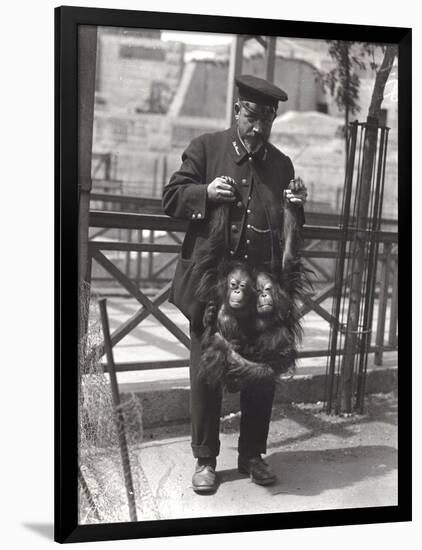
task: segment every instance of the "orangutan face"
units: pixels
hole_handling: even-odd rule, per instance
[[[273,312],[274,306],[274,285],[270,277],[265,273],[262,272],[258,274],[256,282],[257,298],[257,308],[258,314],[263,315],[269,314]]]
[[[230,307],[235,310],[241,310],[248,307],[251,302],[251,298],[253,294],[253,289],[252,281],[248,273],[240,268],[236,268],[229,273],[227,279],[227,302]]]

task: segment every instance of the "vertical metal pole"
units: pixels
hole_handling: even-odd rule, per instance
[[[96,26],[80,25],[78,29],[78,81],[79,85],[78,94],[78,175],[79,197],[78,238],[78,266],[79,282],[85,281],[87,277],[88,263],[89,258],[88,249],[89,211],[90,194],[92,185],[91,173],[92,155],[93,122],[95,89],[97,30]]]
[[[158,169],[158,157],[155,157],[154,159],[153,172],[153,185],[152,196],[155,197],[156,197],[157,193],[157,189]],[[166,183],[165,181],[164,184]]]
[[[376,342],[377,350],[375,353],[374,364],[378,366],[382,364],[383,353],[382,348],[384,344],[385,322],[388,298],[390,260],[392,243],[384,243],[384,253],[385,257],[382,262],[381,279],[379,295],[378,320],[377,323]]]
[[[88,330],[89,307],[85,307],[85,301],[89,305],[89,286],[91,273],[89,246],[89,219],[90,197],[92,182],[91,174],[92,164],[93,123],[94,111],[96,60],[97,34],[97,26],[80,25],[78,29],[78,183],[78,281],[79,293],[78,316],[79,357],[85,357],[87,350],[87,341],[86,334]],[[85,493],[91,506],[94,502],[89,497],[89,488],[84,486],[84,480],[79,466],[80,462],[80,447],[78,444],[78,458],[79,478]],[[82,378],[83,361],[79,361],[78,368],[78,377],[79,381],[78,394],[80,398]],[[94,513],[99,520],[98,513],[94,507]],[[78,434],[78,442],[80,439],[80,434]]]
[[[394,346],[397,344],[397,333],[396,329],[397,327],[398,305],[398,266],[396,261],[392,259],[393,267],[392,294],[391,302],[390,315],[389,334],[388,341],[389,345]]]
[[[105,180],[110,181],[111,179],[111,153],[107,153],[104,158],[105,164]]]
[[[364,300],[364,316],[361,336],[358,375],[356,397],[356,408],[363,412],[365,382],[367,369],[368,353],[371,340],[372,330],[372,324],[376,283],[376,273],[378,262],[378,251],[379,245],[376,234],[380,227],[382,206],[383,170],[384,156],[386,152],[386,134],[385,129],[381,129],[380,134],[380,138],[376,182],[374,193],[375,198],[372,210],[369,214],[372,218],[369,251],[367,261],[366,294]]]
[[[266,56],[266,79],[271,82],[274,82],[275,65],[276,53],[276,37],[267,37]]]
[[[125,274],[130,280],[131,276],[131,252],[129,249],[126,253]],[[127,241],[128,243],[132,242],[132,230],[128,228],[127,233]]]
[[[339,211],[341,207],[342,202],[342,198],[343,188],[342,190],[339,186],[336,191],[336,211]],[[312,196],[314,196],[313,193]]]
[[[136,283],[139,289],[140,285],[142,269],[142,253],[140,250],[137,254],[137,260],[136,279]],[[138,231],[138,242],[142,244],[143,238],[143,230],[141,229],[139,230]]]
[[[120,398],[112,348],[106,303],[106,299],[100,299],[99,303],[104,340],[104,346],[106,353],[106,366],[109,375],[115,414],[115,418],[122,461],[125,484],[128,502],[130,519],[132,521],[137,521],[136,505],[128,449],[125,432],[125,427],[124,416],[121,407]]]
[[[377,120],[368,116],[365,128],[363,151],[362,171],[359,186],[359,196],[356,214],[356,236],[351,247],[352,259],[352,267],[349,306],[344,348],[345,352],[342,364],[338,400],[338,408],[350,413],[352,409],[353,376],[355,358],[357,346],[357,332],[361,307],[362,280],[363,280],[365,256],[366,236],[365,228],[366,228],[374,161],[376,152],[378,131]]]
[[[162,181],[162,188],[163,186],[163,189],[167,182],[167,156],[164,156],[163,158],[163,162]]]
[[[149,269],[148,274],[148,278],[150,284],[152,282],[153,272],[154,254],[153,252],[149,252],[149,258],[148,267]],[[150,229],[149,242],[149,243],[153,244],[154,242],[154,231]]]
[[[236,98],[236,92],[234,79],[237,75],[241,74],[243,61],[243,56],[244,36],[240,35],[236,35],[233,40],[231,48],[230,61],[229,66],[227,88],[226,120],[226,126],[230,127],[234,120],[234,105]]]
[[[90,195],[92,184],[91,176],[93,125],[96,64],[97,28],[93,26],[81,25],[78,29],[78,82],[79,86],[78,93],[78,187],[79,191],[78,220],[78,280],[80,293],[84,282],[88,282],[90,269],[89,265],[90,257],[88,248]],[[88,317],[79,315],[79,337],[81,342],[86,332],[88,323]]]
[[[349,141],[348,164],[346,173],[346,177],[344,193],[344,202],[342,226],[342,238],[339,244],[339,251],[336,269],[335,300],[335,317],[337,321],[332,327],[330,360],[328,380],[327,413],[330,413],[332,409],[335,372],[335,367],[337,359],[337,343],[340,319],[344,274],[346,252],[347,246],[349,221],[355,158],[358,127],[357,123],[351,124],[351,140]]]

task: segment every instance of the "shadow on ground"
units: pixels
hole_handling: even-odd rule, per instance
[[[282,446],[286,446],[296,443],[302,443],[318,435],[331,435],[347,439],[354,436],[356,425],[369,422],[381,422],[393,426],[397,426],[397,402],[391,394],[383,395],[378,394],[367,396],[366,411],[363,415],[354,414],[348,418],[330,415],[323,412],[321,404],[275,404],[272,413],[272,422],[279,420],[286,419],[293,421],[303,427],[304,431],[297,435],[290,435],[287,430],[285,436],[278,438],[270,437],[267,446],[269,450]],[[144,433],[144,442],[155,441],[177,437],[190,436],[190,424],[171,423],[146,429]],[[239,430],[240,415],[236,414],[221,420],[221,433],[233,433]]]
[[[367,478],[373,478],[383,476],[397,468],[397,450],[388,446],[360,446],[333,449],[311,450],[304,451],[278,452],[268,455],[265,460],[272,467],[279,481],[274,485],[265,488],[272,495],[284,494],[308,496],[314,496],[333,489],[339,489],[351,486]],[[220,483],[222,484],[235,481],[246,477],[234,469],[219,471]]]
[[[229,415],[222,423],[222,446],[217,465],[217,473],[220,487],[216,493],[205,499],[195,494],[190,487],[194,464],[190,446],[190,424],[168,426],[146,431],[142,444],[130,447],[140,517],[147,519],[163,519],[299,511],[397,505],[397,419],[396,398],[392,393],[368,396],[366,414],[347,417],[329,416],[322,412],[322,404],[275,404],[268,442],[266,460],[277,476],[277,482],[273,486],[259,487],[237,471],[237,440],[240,414]],[[95,467],[88,463],[86,477],[93,487],[101,518],[120,522],[128,513],[119,449],[114,448],[112,453],[106,450],[94,458]],[[87,524],[92,520],[86,501],[83,510]],[[108,493],[100,487],[105,478],[107,482]]]

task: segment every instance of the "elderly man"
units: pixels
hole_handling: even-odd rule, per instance
[[[195,298],[195,286],[197,282],[192,279],[192,271],[198,252],[206,248],[210,232],[210,223],[217,206],[223,203],[231,203],[229,215],[230,234],[228,256],[251,264],[270,267],[272,258],[280,256],[280,243],[275,236],[281,234],[283,202],[295,212],[299,225],[304,223],[303,205],[306,200],[306,188],[300,179],[295,179],[293,166],[290,159],[268,142],[273,122],[276,117],[278,102],[287,100],[287,94],[278,87],[265,80],[249,75],[243,75],[236,78],[239,95],[235,107],[235,124],[228,130],[202,135],[193,139],[182,155],[182,165],[163,189],[163,211],[170,216],[190,221],[174,276],[169,301],[175,304],[190,321],[191,347],[190,370],[191,394],[192,450],[197,461],[192,481],[193,490],[198,493],[214,492],[217,488],[216,461],[220,449],[219,430],[222,396],[222,391],[211,387],[198,378],[197,369],[201,351],[200,342],[204,305]],[[238,447],[238,471],[248,474],[255,483],[265,485],[273,484],[277,478],[260,455],[265,453],[275,388],[273,383],[246,387],[240,391],[241,420]]]

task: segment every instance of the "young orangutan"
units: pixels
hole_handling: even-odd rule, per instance
[[[224,255],[224,239],[226,208],[221,208],[211,235],[208,252],[199,261],[196,268],[202,275],[197,291],[198,298],[208,304],[205,310],[203,321],[205,329],[202,339],[204,349],[198,372],[210,385],[224,384],[233,391],[237,391],[244,384],[272,379],[277,375],[295,367],[296,347],[301,335],[300,316],[297,302],[309,286],[300,256],[301,233],[291,206],[287,205],[284,209],[281,264],[273,275],[261,270],[254,274],[245,264],[236,264],[236,273],[230,271],[235,264],[221,259]],[[232,290],[248,296],[241,307],[233,307]],[[253,306],[250,300],[252,293],[255,297]]]
[[[200,364],[200,375],[209,383],[213,385],[224,383],[230,391],[236,391],[243,386],[252,382],[271,380],[280,374],[294,368],[296,355],[296,333],[289,324],[292,305],[288,297],[279,286],[274,277],[264,272],[260,272],[256,275],[255,288],[255,302],[253,310],[248,309],[248,316],[243,319],[248,321],[239,325],[235,323],[233,317],[227,315],[225,304],[217,310],[216,305],[209,305],[204,316],[204,323],[207,327],[207,335],[204,339],[205,345]]]
[[[275,376],[294,368],[296,355],[296,344],[299,328],[292,325],[291,318],[293,307],[292,301],[279,285],[275,277],[261,270],[256,277],[256,316],[254,337],[242,351],[244,357],[258,363],[264,363],[270,367]]]
[[[246,378],[259,367],[259,366],[241,357],[237,351],[246,348],[248,342],[253,336],[255,327],[251,321],[255,318],[256,308],[256,295],[253,278],[247,266],[239,262],[223,262],[219,270],[219,276],[217,286],[217,302],[209,303],[204,314],[204,322],[205,330],[202,338],[203,344],[203,351],[199,366],[199,375],[209,384],[214,386],[223,383],[230,386],[230,381],[240,377]]]

